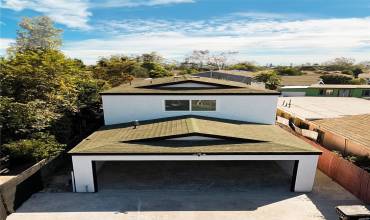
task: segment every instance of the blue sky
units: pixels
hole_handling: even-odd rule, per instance
[[[69,56],[81,59],[90,64],[94,63],[99,57],[120,54],[134,55],[152,51],[156,51],[170,60],[181,60],[193,50],[198,49],[208,49],[215,52],[228,51],[235,51],[239,52],[231,59],[235,61],[244,60],[256,61],[261,64],[271,63],[280,64],[314,62],[323,62],[336,57],[352,57],[359,61],[370,60],[370,2],[366,0],[245,0],[241,1],[221,0],[109,0],[102,1],[91,0],[1,0],[1,20],[0,53],[4,55],[6,46],[13,41],[16,35],[17,24],[23,16],[48,15],[53,19],[58,27],[64,30],[63,37],[64,43],[62,49]]]

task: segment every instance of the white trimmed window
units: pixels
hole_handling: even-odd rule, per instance
[[[165,111],[216,111],[216,100],[165,100]]]
[[[191,103],[191,110],[194,111],[216,111],[216,100],[192,100]]]
[[[165,100],[165,110],[168,111],[190,111],[190,100]]]

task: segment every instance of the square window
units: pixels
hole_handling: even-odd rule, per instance
[[[188,100],[165,100],[165,110],[168,111],[189,111],[190,109],[190,101]]]
[[[334,91],[333,89],[326,89],[325,91],[325,95],[329,96],[333,95]]]
[[[363,90],[363,95],[362,96],[366,97],[370,97],[370,90]]]
[[[192,100],[192,111],[216,111],[216,100]]]

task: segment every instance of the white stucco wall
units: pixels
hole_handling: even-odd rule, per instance
[[[285,161],[290,161],[299,160],[298,164],[295,182],[293,189],[296,192],[308,192],[312,190],[316,172],[317,163],[319,155],[90,155],[82,156],[73,155],[72,158],[76,192],[95,192],[92,164],[93,161],[143,161],[144,164],[147,161],[194,161],[217,160],[262,160]]]
[[[183,95],[102,95],[103,103],[105,124],[108,125],[129,122],[136,120],[147,120],[159,118],[176,116],[189,114],[213,117],[238,120],[256,123],[271,124],[275,124],[275,116],[278,96],[270,95],[234,95],[191,95],[187,96]],[[216,100],[216,111],[203,112],[199,111],[165,111],[164,104],[164,100],[172,100],[180,99],[191,100],[203,99],[204,100]]]

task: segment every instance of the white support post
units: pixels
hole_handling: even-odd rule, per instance
[[[82,156],[72,156],[73,169],[74,173],[75,183],[75,188],[76,192],[95,192],[95,186],[94,175],[95,169],[93,166],[93,162],[90,158]]]
[[[314,182],[319,155],[306,155],[298,160],[298,163],[295,169],[293,176],[295,175],[294,193],[295,192],[308,192],[312,191],[313,186]]]

